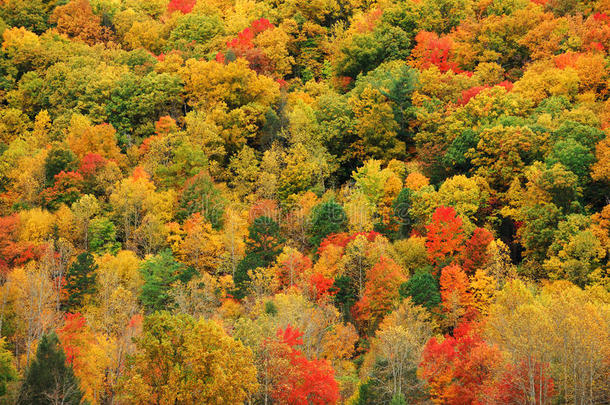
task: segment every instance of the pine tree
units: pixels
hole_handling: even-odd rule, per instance
[[[312,213],[310,235],[310,243],[314,246],[319,246],[320,242],[325,239],[328,235],[341,232],[347,230],[347,216],[342,206],[333,200],[331,200],[320,204],[313,209]]]
[[[42,337],[37,349],[36,358],[31,362],[20,390],[17,405],[46,405],[57,404],[76,405],[80,404],[83,395],[78,381],[73,372],[72,368],[66,365],[66,358],[55,332]]]
[[[65,289],[67,296],[63,303],[65,310],[70,312],[82,306],[84,300],[87,296],[95,294],[96,290],[96,272],[97,266],[91,253],[86,252],[78,255],[76,261],[70,267],[66,275],[66,280]]]
[[[415,273],[407,282],[402,284],[400,288],[400,294],[402,298],[411,297],[415,304],[423,306],[429,310],[433,310],[441,301],[438,282],[427,270],[420,270]]]

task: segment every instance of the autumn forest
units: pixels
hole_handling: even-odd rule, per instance
[[[0,0],[0,405],[562,405],[610,405],[610,29],[610,0]]]

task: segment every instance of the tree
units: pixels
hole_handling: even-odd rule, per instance
[[[439,290],[438,282],[430,272],[424,269],[416,271],[414,275],[405,283],[400,286],[400,294],[402,298],[410,297],[414,304],[422,306],[430,311],[434,310],[441,303],[441,296]]]
[[[256,370],[253,364],[252,352],[241,343],[228,336],[221,326],[214,321],[202,319],[196,321],[186,314],[172,315],[167,312],[159,312],[145,318],[142,335],[136,338],[135,342],[138,350],[129,363],[129,370],[123,381],[123,396],[132,404],[153,404],[158,405],[170,403],[183,404],[199,403],[214,404],[241,403],[257,389]]]
[[[364,291],[362,296],[353,309],[359,322],[366,326],[361,329],[371,332],[375,330],[378,323],[388,313],[396,306],[399,296],[399,289],[402,283],[405,282],[404,270],[399,267],[393,260],[381,256],[379,261],[367,274],[367,279]]]
[[[42,335],[35,357],[29,366],[19,393],[18,403],[25,405],[29,404],[46,405],[64,404],[79,405],[83,396],[77,379],[71,367],[66,364],[66,357],[59,343],[58,336],[54,333]]]
[[[180,209],[178,213],[179,218],[185,219],[197,212],[201,213],[212,225],[215,229],[219,229],[222,225],[223,215],[226,203],[225,199],[211,177],[207,172],[203,171],[195,176],[187,180],[181,193],[179,199]]]
[[[473,298],[470,290],[468,277],[461,267],[457,265],[451,265],[444,268],[441,273],[440,280],[441,306],[445,316],[444,322],[450,329],[458,325],[460,321],[472,315]]]
[[[156,311],[168,309],[172,306],[172,299],[169,292],[173,283],[179,281],[187,283],[194,274],[194,270],[183,265],[175,260],[170,250],[165,250],[157,255],[147,260],[142,264],[140,269],[144,283],[140,296],[140,300],[146,309],[150,311]]]
[[[7,384],[17,380],[18,376],[17,371],[14,365],[14,359],[12,354],[6,347],[6,341],[4,337],[0,339],[0,398],[7,393]]]
[[[347,217],[343,208],[343,207],[332,199],[322,203],[313,208],[311,215],[311,226],[309,231],[310,239],[310,243],[314,246],[319,246],[321,241],[329,235],[345,231],[347,228]]]
[[[75,262],[71,265],[66,274],[64,289],[67,296],[62,304],[66,311],[71,312],[80,307],[84,304],[86,300],[94,295],[96,291],[96,275],[97,265],[94,260],[93,256],[89,253],[85,252],[78,255]]]
[[[488,246],[493,240],[492,234],[484,228],[476,228],[472,236],[466,243],[463,254],[462,267],[468,274],[472,274],[476,270],[484,266],[489,258],[488,251]]]
[[[104,394],[105,384],[105,379],[111,364],[108,354],[105,350],[110,344],[105,345],[100,343],[86,322],[82,314],[78,313],[68,313],[65,317],[63,326],[57,329],[57,333],[66,357],[66,363],[73,368],[75,376],[79,379],[84,397],[84,400],[94,404],[99,403]]]
[[[462,228],[462,221],[453,208],[441,206],[434,211],[430,224],[426,226],[427,231],[426,240],[426,246],[430,260],[435,266],[435,273],[439,269],[450,263],[459,256],[463,249],[464,235]]]
[[[336,404],[339,399],[339,388],[334,376],[334,370],[327,360],[309,359],[296,347],[303,344],[303,333],[289,325],[284,329],[278,329],[277,338],[280,344],[287,348],[281,352],[288,361],[288,369],[270,369],[279,376],[278,380],[272,390],[271,396],[277,403],[300,405],[309,405]]]
[[[73,0],[67,4],[56,8],[51,16],[50,21],[56,25],[59,32],[76,39],[87,43],[93,45],[97,42],[109,40],[110,36],[110,30],[102,26],[100,17],[94,14],[91,6],[88,0]]]
[[[199,273],[208,272],[213,274],[221,270],[222,257],[224,254],[224,247],[220,232],[213,229],[211,224],[205,221],[199,213],[195,213],[185,222],[184,227],[185,235],[178,247],[177,255],[182,262],[196,269]]]
[[[414,402],[425,396],[423,382],[417,378],[417,368],[420,362],[425,344],[432,335],[434,325],[425,309],[413,303],[410,299],[405,299],[396,310],[385,317],[371,342],[371,349],[365,356],[362,370],[368,374],[372,381],[376,382],[383,394],[383,398],[394,399],[402,398],[403,402],[397,403],[407,403],[406,399]]]
[[[446,335],[440,342],[435,336],[431,338],[424,348],[422,361],[420,365],[420,376],[429,383],[432,398],[435,403],[442,403],[454,405],[463,404],[476,404],[484,402],[488,388],[494,381],[497,375],[502,368],[502,356],[499,350],[493,346],[488,345],[469,323],[464,323],[454,330],[453,336]]]

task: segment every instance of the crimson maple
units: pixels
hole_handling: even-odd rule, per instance
[[[313,405],[336,404],[339,398],[339,388],[334,376],[334,370],[328,361],[323,359],[309,359],[296,347],[303,344],[303,333],[289,324],[285,329],[278,329],[277,338],[280,344],[285,345],[289,348],[285,355],[291,366],[290,372],[282,373],[270,394],[277,403],[292,405]]]
[[[430,392],[434,402],[450,405],[475,405],[482,404],[488,392],[489,386],[493,383],[501,363],[502,358],[501,353],[496,347],[488,345],[470,323],[464,323],[454,330],[453,336],[446,335],[440,342],[436,337],[431,338],[425,346],[419,369],[421,377],[427,381],[430,387]]]

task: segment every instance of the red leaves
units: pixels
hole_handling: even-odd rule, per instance
[[[458,100],[458,105],[466,105],[470,100],[476,96],[482,91],[486,89],[492,88],[492,86],[484,85],[486,86],[476,86],[462,91],[461,96]],[[504,87],[508,91],[512,90],[513,86],[513,83],[509,81],[504,81],[495,85],[496,86]]]
[[[90,176],[95,174],[98,170],[106,165],[107,161],[104,157],[96,153],[89,153],[84,156],[80,164],[78,171],[84,176]]]
[[[463,269],[469,274],[473,273],[478,268],[479,268],[486,263],[488,259],[487,248],[493,240],[493,235],[487,230],[483,228],[476,228],[472,236],[466,244],[463,256],[462,265]]]
[[[463,251],[464,233],[462,226],[462,221],[453,208],[442,206],[436,209],[432,217],[431,223],[426,227],[427,233],[426,247],[428,251],[428,255],[429,259],[437,268],[450,263]]]
[[[286,344],[291,347],[295,351],[292,353],[300,353],[295,347],[303,344],[303,340],[301,338],[304,334],[297,329],[299,328],[293,328],[290,324],[284,330],[280,329],[276,332],[278,339],[279,337],[280,342]]]
[[[438,67],[442,73],[452,70],[456,73],[462,73],[457,64],[451,61],[453,46],[453,42],[449,37],[445,36],[439,37],[435,32],[420,31],[415,37],[417,44],[412,53],[413,57],[416,61],[416,65],[421,69],[427,69],[434,65]]]
[[[317,252],[319,256],[322,255],[325,249],[332,245],[337,246],[344,248],[351,242],[355,240],[358,236],[362,235],[366,237],[369,242],[373,242],[376,238],[376,237],[381,235],[380,233],[373,231],[367,232],[358,232],[353,234],[343,233],[333,234],[329,235],[321,242]]]
[[[419,371],[421,375],[429,384],[432,397],[435,403],[442,403],[450,405],[461,405],[480,404],[487,394],[488,388],[493,382],[496,374],[501,364],[502,357],[500,352],[497,348],[488,345],[469,323],[464,323],[455,329],[453,336],[445,336],[444,340],[440,342],[435,338],[430,339],[424,349]]]
[[[531,403],[532,398],[535,405],[543,405],[548,404],[554,395],[554,382],[550,375],[549,364],[536,361],[533,359],[524,359],[517,365],[509,365],[496,386],[494,402],[505,404],[518,404]]]
[[[65,316],[64,324],[61,328],[57,329],[57,333],[62,342],[62,346],[66,355],[66,360],[68,364],[74,364],[75,359],[80,355],[80,350],[83,343],[83,336],[86,332],[86,322],[84,317],[79,313],[67,313]]]
[[[19,216],[16,214],[8,216],[0,217],[0,275],[4,278],[10,269],[24,264],[30,260],[37,258],[40,254],[39,250],[34,245],[18,241]]]
[[[280,329],[276,332],[280,344],[288,345],[289,351],[278,351],[281,356],[286,356],[290,364],[290,370],[277,370],[277,380],[272,389],[271,395],[277,403],[293,405],[313,405],[336,404],[339,398],[339,388],[334,376],[334,370],[327,360],[315,359],[308,360],[301,351],[294,347],[303,344],[303,333],[289,325],[284,330]]]
[[[249,63],[250,68],[258,73],[263,73],[270,71],[272,63],[260,49],[256,48],[253,42],[257,35],[267,30],[273,29],[274,25],[270,23],[268,19],[262,18],[252,22],[250,26],[238,33],[237,37],[227,42],[226,47],[237,57],[245,58]],[[215,60],[220,63],[225,63],[226,58],[224,53],[220,52],[216,55]]]
[[[186,14],[190,13],[195,5],[197,0],[171,0],[168,5],[168,12],[171,13],[176,11],[180,11],[184,14]]]
[[[318,301],[325,297],[333,295],[335,293],[331,289],[334,283],[334,279],[325,277],[322,273],[315,273],[310,277],[309,284],[310,290],[312,291],[314,300]]]
[[[277,274],[279,280],[282,286],[288,288],[299,283],[303,278],[305,272],[313,266],[310,258],[300,253],[295,251],[279,264]]]

